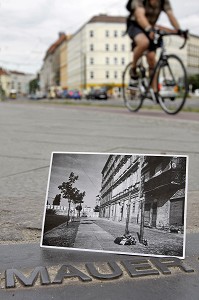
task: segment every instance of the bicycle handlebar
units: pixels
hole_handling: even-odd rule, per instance
[[[172,31],[168,32],[164,30],[160,29],[156,29],[155,27],[154,31],[155,35],[154,44],[156,40],[156,44],[158,40],[161,37],[172,35],[177,35],[184,38],[184,41],[182,45],[179,49],[183,49],[185,46],[187,42],[187,40],[189,36],[189,30],[177,30],[179,31],[174,30],[172,33]]]

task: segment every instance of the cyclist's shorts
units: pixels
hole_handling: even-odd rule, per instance
[[[132,21],[131,20],[127,31],[127,32],[129,36],[133,41],[133,46],[135,47],[136,44],[134,39],[138,34],[143,33],[144,33],[149,40],[150,41],[149,48],[148,50],[151,51],[157,51],[155,50],[161,46],[161,41],[157,43],[159,44],[154,44],[152,40],[150,40],[147,34],[137,23],[138,22]]]

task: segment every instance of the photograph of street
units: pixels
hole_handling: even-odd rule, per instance
[[[124,253],[135,255],[147,255],[184,257],[185,251],[187,172],[187,156],[180,156],[123,154],[81,153],[55,153],[52,156],[44,214],[42,233],[41,247],[52,247],[67,248],[107,252]]]

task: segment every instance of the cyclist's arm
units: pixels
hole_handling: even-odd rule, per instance
[[[168,10],[167,12],[166,10],[166,13],[172,26],[176,29],[179,30],[180,28],[180,26],[172,10]]]
[[[138,7],[135,9],[135,13],[134,14],[136,22],[145,30],[151,28],[152,28],[152,26],[147,19],[145,15],[145,9],[142,7]]]

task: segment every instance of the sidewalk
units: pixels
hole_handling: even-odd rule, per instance
[[[170,233],[162,231],[155,229],[144,228],[144,238],[147,240],[148,244],[147,246],[139,243],[137,233],[139,233],[140,228],[139,225],[129,223],[129,233],[137,240],[136,245],[119,245],[114,243],[115,238],[123,235],[125,231],[125,222],[120,223],[105,219],[97,218],[91,218],[85,219],[85,218],[81,220],[78,230],[74,246],[74,248],[88,249],[95,250],[113,251],[124,252],[134,254],[151,254],[164,255],[183,256],[182,248],[183,250],[183,234],[178,234]]]
[[[118,245],[113,242],[115,238],[111,234],[95,223],[94,224],[93,220],[82,219],[79,227],[74,246],[74,248],[91,249],[111,251],[115,251],[132,253],[132,250],[127,246]]]

